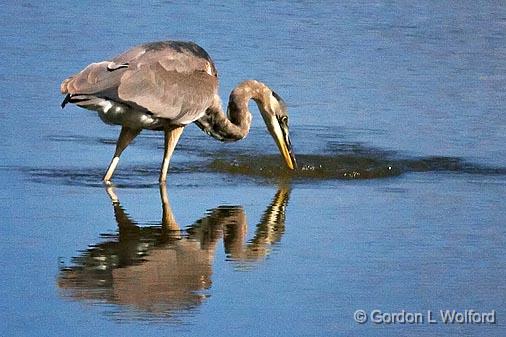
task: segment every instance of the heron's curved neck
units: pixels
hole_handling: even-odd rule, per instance
[[[205,115],[195,122],[202,130],[211,136],[221,141],[237,141],[247,136],[251,126],[252,116],[249,110],[248,105],[249,100],[252,99],[256,102],[262,114],[264,113],[267,98],[271,91],[266,85],[260,82],[252,80],[248,80],[241,83],[231,92],[229,100],[227,114],[224,113],[221,102],[218,95],[216,95],[212,105],[206,111]]]

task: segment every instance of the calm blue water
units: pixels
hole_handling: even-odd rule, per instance
[[[154,2],[147,4],[125,1],[120,4],[24,1],[3,3],[0,13],[0,196],[3,213],[0,228],[0,307],[2,336],[120,335],[247,336],[496,336],[505,335],[506,295],[506,204],[506,118],[504,112],[506,97],[506,6],[500,2],[468,1],[453,3],[359,2],[327,3],[259,1],[251,4],[235,4]],[[213,56],[219,72],[223,99],[237,83],[249,77],[265,81],[288,102],[292,139],[301,170],[291,175],[279,168],[279,156],[256,111],[250,137],[236,144],[218,144],[192,125],[186,129],[173,157],[166,190],[159,190],[157,179],[163,144],[162,135],[145,131],[123,155],[113,189],[105,190],[100,181],[112,154],[119,129],[103,124],[95,114],[73,107],[60,110],[59,82],[89,63],[106,59],[137,43],[167,39],[194,40]],[[395,324],[355,323],[353,313],[360,308],[366,311],[438,313],[442,310],[496,312],[497,324]]]

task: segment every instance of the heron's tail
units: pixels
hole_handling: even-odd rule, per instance
[[[62,110],[66,105],[66,104],[70,102],[71,96],[71,95],[69,92],[68,84],[73,78],[74,77],[69,77],[62,82],[60,86],[60,90],[62,94],[66,95],[62,103],[61,104]]]
[[[66,95],[64,99],[61,104],[62,109],[69,103],[80,103],[89,101],[96,98],[95,96],[81,94],[76,92],[74,83],[75,77],[69,77],[62,82],[60,88],[62,94]]]
[[[74,77],[69,77],[61,83],[60,89],[62,94],[66,95],[64,99],[61,104],[62,109],[69,103],[74,103],[86,108],[88,108],[87,105],[94,105],[91,103],[96,103],[97,97],[90,95],[86,95],[80,94],[75,92],[75,88],[73,87],[73,83]]]
[[[61,108],[63,109],[66,105],[66,104],[70,102],[71,98],[71,95],[69,94],[67,94],[64,99],[62,103],[61,104]]]

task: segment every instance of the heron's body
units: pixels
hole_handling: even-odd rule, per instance
[[[110,60],[91,64],[77,74],[63,81],[61,85],[61,92],[66,95],[61,107],[70,102],[87,109],[97,111],[101,119],[108,124],[122,125],[115,154],[103,181],[109,181],[119,160],[121,153],[142,129],[165,131],[165,154],[159,181],[165,181],[169,161],[175,146],[185,126],[194,122],[206,133],[222,141],[233,141],[246,137],[251,124],[251,115],[248,110],[247,102],[252,98],[256,101],[270,131],[287,161],[287,165],[293,169],[295,163],[289,147],[288,128],[286,121],[286,109],[282,100],[265,85],[257,81],[244,81],[231,94],[228,110],[228,118],[223,111],[218,93],[218,79],[216,69],[212,60],[204,49],[191,42],[167,41],[142,44],[127,51]]]
[[[86,108],[97,111],[100,118],[104,123],[114,125],[120,125],[134,129],[149,129],[153,130],[162,129],[164,124],[164,120],[142,111],[114,101],[106,99],[101,99],[94,105],[88,105]]]

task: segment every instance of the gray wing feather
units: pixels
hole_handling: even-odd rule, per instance
[[[117,66],[113,63],[108,61],[102,61],[104,62],[93,63],[89,65],[79,73],[68,78],[61,85],[61,90],[63,94],[96,94],[107,95],[107,92],[116,88],[119,83],[121,78],[125,71],[125,68],[120,68],[114,71],[108,69]]]
[[[212,61],[207,53],[194,43],[166,41],[141,45],[133,48],[119,55],[111,60],[91,64],[79,73],[65,80],[60,87],[63,94],[78,95],[85,94],[117,101],[151,113],[156,116],[182,122],[188,123],[199,117],[211,103],[217,91],[218,82],[216,70]]]
[[[216,91],[216,79],[208,74],[203,72],[186,73],[175,71],[168,71],[159,63],[150,63],[139,66],[136,70],[127,71],[122,78],[117,92],[120,101],[127,102],[133,102],[137,105],[146,109],[158,117],[176,120],[182,123],[188,123],[199,117],[212,102]]]

